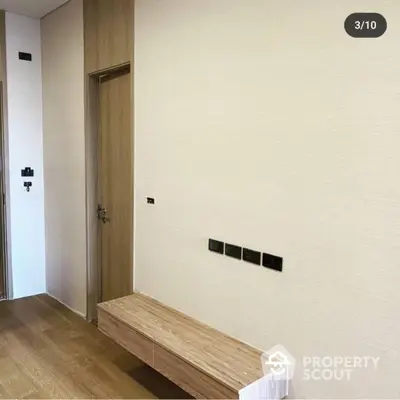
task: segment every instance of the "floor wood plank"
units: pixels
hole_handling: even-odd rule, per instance
[[[99,332],[94,325],[88,323],[58,302],[46,295],[41,295],[18,300],[0,302],[0,398],[40,399],[53,398],[86,398],[101,399],[108,398],[153,399],[159,398],[172,399],[192,398],[186,393]]]

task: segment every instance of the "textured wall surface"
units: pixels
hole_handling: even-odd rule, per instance
[[[40,21],[38,20],[7,12],[5,17],[6,25],[7,102],[8,108],[8,137],[6,143],[8,144],[9,192],[10,231],[8,235],[11,245],[12,281],[13,286],[12,290],[14,299],[45,292],[45,249],[44,214],[43,159],[42,120],[42,90],[41,67]],[[30,179],[21,178],[21,168],[30,167],[34,170],[34,177]],[[18,51],[32,53],[32,62],[19,60]],[[28,194],[23,185],[24,180],[31,180],[34,184]]]
[[[136,288],[205,322],[263,349],[279,343],[288,348],[299,362],[291,390],[291,397],[324,398],[398,398],[400,394],[398,375],[400,360],[399,282],[400,278],[400,156],[400,61],[399,56],[400,2],[371,0],[304,1],[226,0],[136,0],[135,16],[136,251]],[[380,356],[378,368],[356,369],[349,381],[303,380],[302,356]],[[209,236],[277,254],[284,258],[284,273],[278,273],[207,252],[207,240]],[[349,38],[343,28],[344,19],[352,12],[375,11],[387,16],[388,30],[382,38],[369,40]],[[155,196],[156,206],[147,206],[145,196]]]
[[[72,0],[41,20],[42,32],[43,67],[44,149],[44,165],[46,218],[46,269],[47,291],[52,295],[80,314],[86,315],[86,250],[85,171],[84,99],[83,44],[83,13],[82,0]]]

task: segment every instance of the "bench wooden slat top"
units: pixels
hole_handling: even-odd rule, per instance
[[[125,297],[97,305],[102,310],[110,314],[125,324],[134,329],[175,355],[234,391],[238,391],[263,376],[260,357],[262,352],[223,333],[214,329],[160,303],[144,295],[136,293]]]

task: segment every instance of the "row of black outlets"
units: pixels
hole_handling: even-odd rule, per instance
[[[210,238],[208,247],[210,251],[214,252],[245,261],[281,272],[282,272],[283,268],[283,258],[273,255],[266,253],[261,253],[261,252],[231,244],[226,243]]]

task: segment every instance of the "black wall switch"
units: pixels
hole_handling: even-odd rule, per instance
[[[226,243],[225,246],[225,255],[241,260],[242,256],[242,248],[238,246]]]
[[[245,248],[243,248],[243,260],[254,264],[260,265],[261,263],[261,252],[260,252]]]
[[[209,239],[209,243],[208,247],[210,251],[222,254],[224,253],[224,244],[223,242],[212,239]]]
[[[19,59],[21,60],[28,61],[32,61],[32,54],[30,53],[23,52],[19,52]]]
[[[147,197],[147,204],[149,204],[154,205],[155,203],[155,199],[150,197]]]
[[[265,253],[263,253],[263,256],[262,265],[267,268],[282,272],[283,268],[283,259],[284,258]]]

